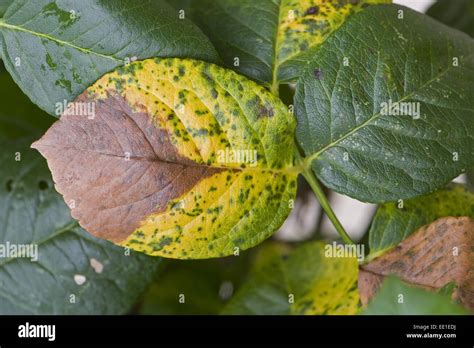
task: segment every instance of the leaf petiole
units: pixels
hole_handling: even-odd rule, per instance
[[[311,169],[306,167],[302,173],[312,189],[326,214],[333,224],[344,243],[349,244],[355,244],[354,242],[347,233],[335,214],[331,207],[329,202],[318,181]]]

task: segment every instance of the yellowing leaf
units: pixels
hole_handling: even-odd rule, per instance
[[[72,214],[86,230],[97,236],[148,254],[174,258],[205,258],[229,255],[259,243],[272,234],[284,221],[290,210],[290,200],[295,198],[297,170],[293,167],[295,122],[285,105],[262,87],[231,71],[201,61],[174,59],[151,59],[133,63],[104,76],[80,96],[34,147],[46,157],[58,190],[72,209]]]
[[[359,309],[359,297],[357,288],[358,268],[358,263],[356,258],[349,257],[345,258],[331,257],[326,257],[326,244],[319,242],[310,242],[288,253],[276,255],[271,259],[266,258],[266,265],[261,265],[253,270],[246,283],[242,286],[224,309],[223,314],[341,314],[356,314]]]

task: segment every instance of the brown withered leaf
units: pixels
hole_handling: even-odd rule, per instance
[[[421,228],[390,251],[365,265],[361,266],[359,274],[359,287],[361,302],[365,307],[376,292],[384,277],[392,274],[397,276],[406,282],[428,289],[437,290],[450,283],[456,284],[456,289],[453,294],[454,299],[459,300],[467,309],[474,310],[474,273],[473,269],[474,263],[474,220],[467,217],[445,217]]]

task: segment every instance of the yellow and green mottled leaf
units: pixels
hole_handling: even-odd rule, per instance
[[[262,87],[231,71],[200,61],[176,59],[149,59],[131,64],[106,75],[85,91],[73,104],[72,111],[64,114],[34,146],[47,158],[58,190],[72,208],[72,214],[86,230],[95,235],[147,254],[175,258],[207,258],[233,254],[238,249],[247,249],[269,237],[284,221],[290,210],[290,200],[295,198],[297,170],[293,167],[295,121],[283,103]],[[94,110],[93,118],[79,111]]]
[[[357,288],[358,270],[358,262],[356,258],[349,257],[345,258],[330,257],[326,256],[326,245],[321,242],[309,242],[288,253],[276,255],[271,259],[266,258],[266,264],[254,269],[246,282],[227,305],[223,311],[224,314],[330,314],[356,314],[359,310],[359,296]]]
[[[245,0],[193,0],[189,10],[194,20],[208,36],[217,48],[225,63],[230,67],[254,79],[262,82],[272,87],[275,92],[279,84],[296,81],[306,65],[306,61],[312,57],[319,46],[329,35],[340,27],[348,16],[361,10],[368,5],[391,3],[391,0],[271,0],[264,1]]]

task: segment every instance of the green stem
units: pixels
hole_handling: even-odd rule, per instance
[[[278,81],[274,81],[271,86],[270,89],[271,93],[277,97],[279,97],[279,86],[280,88]]]
[[[355,244],[347,233],[335,214],[331,207],[329,202],[323,190],[319,184],[317,179],[310,168],[306,168],[303,172],[303,176],[305,177],[316,196],[320,203],[323,209],[330,220],[333,224],[343,241],[347,244]]]

